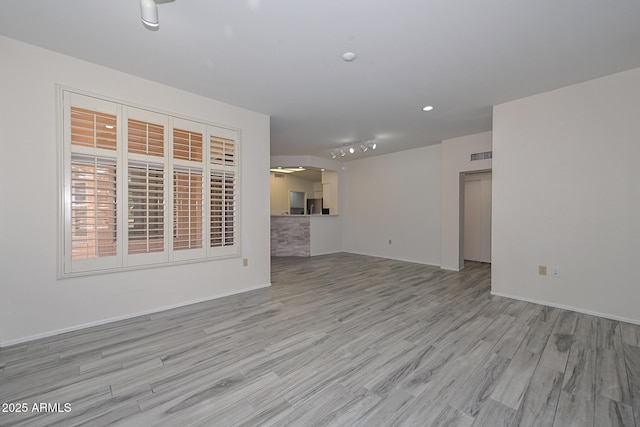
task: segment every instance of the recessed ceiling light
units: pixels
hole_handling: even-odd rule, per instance
[[[426,111],[430,111],[434,109],[434,107],[429,105],[430,106],[426,106],[421,109],[426,112]]]
[[[303,171],[306,169],[302,168],[287,168],[279,167],[276,169],[270,169],[271,172],[281,173],[285,173],[288,174]]]
[[[355,53],[351,52],[347,52],[342,55],[343,60],[347,62],[351,62],[355,60],[357,56],[356,55]]]
[[[114,129],[114,127],[115,126],[106,124],[105,127],[105,128],[110,129]]]

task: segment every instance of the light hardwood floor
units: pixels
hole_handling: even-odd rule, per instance
[[[0,413],[0,425],[41,426],[45,425],[200,426],[396,426],[458,425],[463,426],[596,426],[623,425],[640,427],[640,327],[614,321],[490,295],[490,266],[472,262],[459,274],[428,266],[349,254],[305,258],[273,258],[271,288],[256,291],[0,349],[0,403],[28,403],[28,413]],[[34,403],[70,403],[70,413],[30,412]]]

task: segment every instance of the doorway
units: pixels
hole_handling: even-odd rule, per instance
[[[491,263],[491,230],[492,176],[491,171],[482,171],[484,172],[465,173],[464,178],[464,203],[463,248],[464,260]]]

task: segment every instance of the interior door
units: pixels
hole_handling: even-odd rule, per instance
[[[464,219],[464,260],[484,262],[491,263],[491,172],[465,174]]]

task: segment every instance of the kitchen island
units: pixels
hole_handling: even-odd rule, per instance
[[[271,256],[292,256],[307,257],[317,255],[340,252],[342,247],[342,229],[339,215],[271,215]]]

